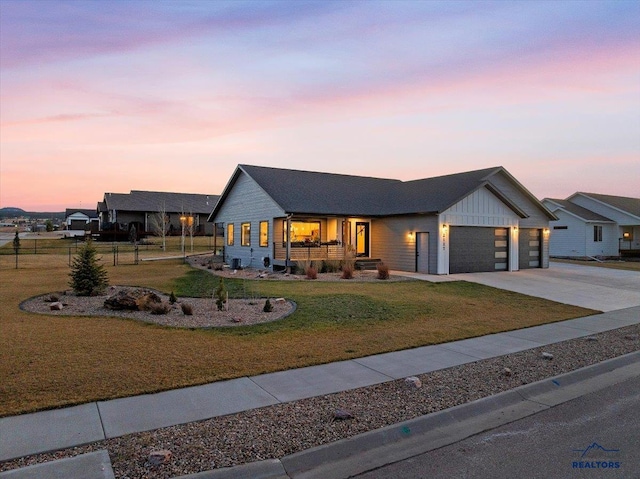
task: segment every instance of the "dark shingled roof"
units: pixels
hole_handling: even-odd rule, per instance
[[[546,201],[552,202],[558,205],[560,208],[565,210],[586,221],[607,222],[612,222],[612,220],[596,213],[586,208],[577,205],[567,200],[559,199],[547,198]]]
[[[374,215],[380,214],[386,199],[396,185],[401,184],[399,180],[386,179],[305,171],[274,168],[246,165],[239,165],[239,168],[252,178],[285,212],[299,214]]]
[[[306,214],[362,216],[386,216],[412,214],[434,214],[441,213],[479,188],[486,186],[521,217],[528,215],[491,185],[490,177],[502,171],[507,177],[512,178],[501,166],[443,176],[405,182],[399,180],[285,169],[247,165],[239,165],[214,210],[213,217],[242,171],[257,183],[286,213],[299,215]],[[536,202],[538,201],[519,184],[517,185]],[[540,208],[553,217],[551,213],[538,202]]]
[[[393,196],[389,198],[384,210],[386,215],[414,213],[441,213],[479,188],[486,185],[488,177],[500,170],[500,166],[484,169],[400,183]],[[508,205],[517,210],[516,206],[507,201]],[[503,201],[507,199],[500,197]]]
[[[640,198],[625,197],[592,193],[578,192],[578,194],[592,198],[612,206],[618,209],[640,218]]]
[[[108,210],[129,211],[155,212],[164,207],[165,211],[170,212],[181,212],[199,214],[210,214],[219,197],[218,195],[207,195],[201,194],[179,193],[144,191],[132,190],[129,194],[115,193],[106,193],[104,197],[104,202]]]
[[[90,218],[98,218],[98,215],[97,210],[93,209],[77,209],[67,208],[65,212],[65,217],[68,217],[75,213],[80,213]]]

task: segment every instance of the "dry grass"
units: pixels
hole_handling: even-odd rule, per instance
[[[63,238],[60,233],[33,233],[20,240],[20,246],[19,264],[25,256],[38,255],[57,255],[68,262],[68,257],[76,252],[83,242],[74,238]],[[166,257],[174,257],[183,255],[181,244],[181,238],[177,236],[166,237],[166,251],[161,248],[162,240],[156,237],[150,237],[145,240],[145,244],[138,244],[138,258],[142,259]],[[114,254],[114,247],[117,248],[116,261],[120,264],[133,264],[135,260],[135,246],[128,242],[119,242],[115,243],[94,241],[94,245],[99,255],[103,256],[105,264],[113,264]],[[213,250],[214,238],[205,236],[193,236],[193,249],[188,236],[185,241],[185,251],[187,255],[209,252]],[[14,257],[14,267],[15,263],[14,253],[11,242],[0,248],[0,259],[5,255]],[[217,243],[219,247],[222,240],[218,237]]]
[[[179,330],[114,318],[62,317],[30,314],[19,310],[19,303],[28,297],[67,289],[69,268],[66,255],[28,255],[20,258],[20,269],[15,270],[12,256],[0,256],[0,287],[3,303],[0,312],[0,416],[155,391],[363,356],[371,354],[452,340],[587,315],[592,311],[463,282],[433,284],[415,281],[388,283],[281,281],[227,281],[230,292],[237,296],[249,293],[265,297],[285,296],[297,302],[298,311],[287,319],[275,323],[221,330]],[[182,296],[197,293],[209,297],[218,282],[209,272],[191,269],[179,259],[128,266],[106,266],[111,284],[146,286]]]

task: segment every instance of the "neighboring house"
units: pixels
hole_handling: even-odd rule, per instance
[[[238,165],[208,220],[225,229],[225,261],[247,267],[272,266],[279,269],[301,260],[341,260],[349,250],[359,258],[385,262],[391,269],[436,274],[483,271],[513,271],[525,268],[548,267],[548,220],[558,219],[502,167],[497,167],[451,175],[405,182],[397,180],[293,170],[244,165]]]
[[[65,214],[65,229],[70,230],[97,232],[99,228],[99,216],[96,210],[86,209],[73,209],[67,208]]]
[[[559,219],[551,223],[550,255],[558,257],[594,257],[601,256],[608,257],[626,255],[640,256],[640,198],[635,198],[578,192],[564,200],[547,198],[542,201]]]
[[[98,209],[100,216],[100,229],[105,238],[109,234],[124,236],[128,236],[134,227],[138,237],[150,234],[155,234],[158,228],[153,225],[162,225],[160,219],[163,213],[168,234],[181,234],[183,225],[187,227],[192,226],[194,235],[209,235],[213,233],[213,225],[207,223],[207,219],[219,197],[215,195],[144,191],[132,190],[129,194],[115,193],[105,193],[103,201],[98,203]]]

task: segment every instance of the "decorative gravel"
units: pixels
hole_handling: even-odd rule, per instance
[[[104,449],[108,449],[116,478],[166,478],[282,456],[431,413],[629,353],[640,349],[640,324],[607,332],[420,375],[422,387],[418,389],[400,380],[323,396],[271,406],[198,422],[134,434],[47,454],[41,454],[1,463],[0,471]],[[152,450],[171,450],[171,459],[165,464],[153,466],[147,462]],[[353,419],[337,421],[333,418],[337,408],[353,414]],[[553,354],[552,360],[543,358],[542,352]],[[505,374],[505,367],[511,371],[510,375]]]
[[[167,314],[153,314],[148,311],[113,310],[104,307],[104,303],[107,298],[122,290],[143,289],[157,294],[165,304],[169,305],[169,296],[151,289],[120,286],[110,286],[105,295],[91,297],[75,295],[72,291],[42,295],[25,301],[19,306],[26,311],[51,315],[96,316],[105,316],[132,319],[172,327],[192,328],[242,326],[251,325],[279,320],[291,314],[295,309],[295,304],[282,298],[271,298],[272,312],[263,312],[266,298],[244,299],[229,299],[226,310],[218,311],[214,298],[181,298],[171,306]],[[61,310],[51,310],[53,295],[63,304]],[[192,306],[193,315],[185,315],[182,311],[182,303]]]

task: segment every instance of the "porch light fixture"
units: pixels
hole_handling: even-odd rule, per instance
[[[445,231],[446,232],[448,228],[448,225],[447,224],[443,224],[442,228],[444,232]]]
[[[623,234],[623,238],[626,240],[630,239],[631,236],[629,232],[624,232]]]
[[[409,231],[408,235],[411,240],[413,237],[413,233],[414,235],[413,231]]]
[[[544,228],[543,232],[545,236],[549,235],[550,230],[548,229],[550,228]]]

